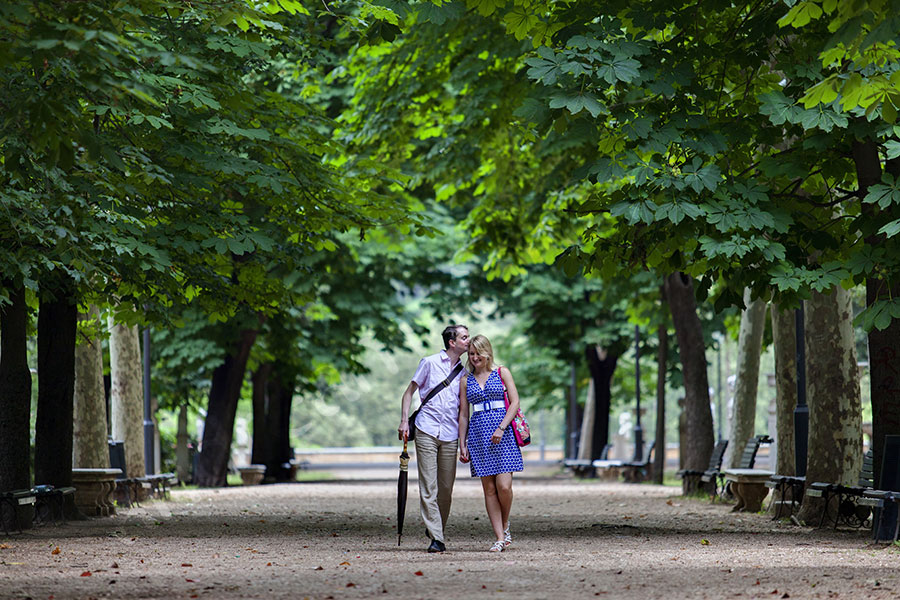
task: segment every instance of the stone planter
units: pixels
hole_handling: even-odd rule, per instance
[[[237,467],[242,479],[243,485],[257,485],[261,483],[265,474],[266,469],[265,465],[256,464],[253,464],[241,467]]]

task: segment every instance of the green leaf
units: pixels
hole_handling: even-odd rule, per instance
[[[504,16],[503,20],[506,25],[509,32],[513,33],[517,40],[522,40],[528,36],[529,32],[539,21],[537,16],[529,12],[526,7],[518,6]]]
[[[888,223],[880,228],[878,232],[880,234],[882,234],[889,238],[896,236],[900,231],[900,219],[893,221]]]

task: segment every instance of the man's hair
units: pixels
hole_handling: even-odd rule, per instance
[[[458,328],[464,328],[468,329],[467,326],[459,324],[447,326],[443,331],[442,334],[445,349],[449,349],[449,342],[452,340],[456,340],[458,333]]]

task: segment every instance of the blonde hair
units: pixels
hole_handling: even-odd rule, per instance
[[[469,339],[469,346],[470,352],[473,348],[477,354],[487,358],[488,368],[489,371],[494,369],[495,365],[494,360],[494,356],[491,344],[487,337],[479,334]],[[467,368],[469,372],[474,372],[473,368],[467,359]]]

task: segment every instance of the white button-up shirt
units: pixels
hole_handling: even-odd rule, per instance
[[[452,441],[458,439],[459,396],[460,378],[468,374],[463,368],[451,382],[427,402],[416,417],[416,425],[420,430],[442,441]],[[418,386],[420,401],[427,396],[432,389],[446,379],[455,365],[450,365],[450,358],[444,349],[437,354],[427,356],[421,360],[412,379]]]

